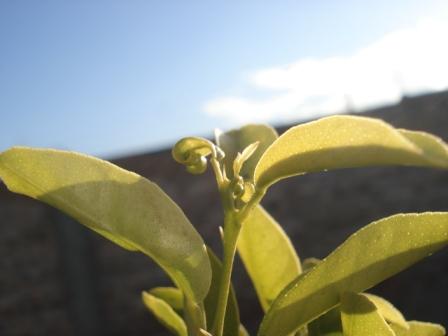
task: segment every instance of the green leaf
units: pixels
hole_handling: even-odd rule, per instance
[[[408,324],[399,310],[393,306],[390,302],[381,297],[371,294],[363,294],[373,303],[374,303],[379,312],[387,322],[398,325],[406,329],[409,327]]]
[[[257,149],[259,142],[257,141],[244,148],[243,151],[238,153],[233,163],[233,176],[239,176],[240,174],[241,169],[247,160],[254,154]]]
[[[393,331],[383,318],[377,309],[374,303],[370,301],[368,297],[362,294],[347,292],[342,295],[341,306],[341,314],[344,336],[395,336]]]
[[[209,326],[214,321],[218,298],[219,286],[219,279],[221,278],[222,266],[221,262],[209,247],[207,250],[209,255],[213,275],[210,290],[204,301],[205,310],[207,318],[207,322]],[[235,293],[233,287],[231,285],[227,307],[224,322],[223,336],[234,336],[239,334],[240,322],[239,311]]]
[[[260,327],[258,336],[284,336],[313,320],[340,303],[340,295],[346,291],[361,292],[373,286],[408,267],[428,255],[440,249],[448,243],[448,213],[401,214],[393,216],[374,222],[355,233],[327,257],[306,273],[302,274],[283,290],[276,299],[267,313]]]
[[[162,300],[172,308],[177,313],[184,316],[185,320],[184,321],[189,335],[202,335],[200,329],[206,326],[204,309],[202,304],[198,304],[183,295],[182,291],[177,288],[171,287],[157,287],[150,290],[148,293],[158,299]]]
[[[309,336],[343,336],[342,330],[341,313],[339,307],[335,307],[310,323],[308,326]]]
[[[288,335],[291,336],[309,336],[308,330],[307,326],[305,326],[301,328],[292,334]]]
[[[64,151],[16,147],[0,154],[0,176],[11,191],[29,196],[49,204],[63,211],[91,229],[129,250],[141,251],[156,261],[170,276],[179,288],[196,302],[202,301],[210,288],[211,274],[210,264],[202,239],[181,210],[157,185],[134,173],[127,171],[107,162],[85,155]]]
[[[224,133],[217,134],[216,139],[218,146],[222,148],[225,153],[224,163],[225,165],[227,176],[233,177],[233,163],[238,153],[243,151],[248,146],[258,141],[260,142],[256,150],[244,164],[240,173],[243,178],[251,180],[253,176],[253,172],[258,161],[265,150],[278,136],[275,130],[271,127],[267,125],[257,124],[251,124],[238,129],[229,131]]]
[[[265,188],[277,181],[290,176],[333,169],[370,166],[404,165],[409,166],[422,166],[448,168],[448,145],[435,136],[421,132],[415,132],[395,129],[387,123],[376,119],[354,116],[331,116],[315,121],[293,127],[282,135],[264,152],[255,169],[254,178],[256,185],[260,188]]]
[[[171,306],[174,310],[181,312],[183,310],[184,306],[184,297],[182,293],[178,288],[170,287],[157,287],[150,290],[149,293],[157,298],[161,299]]]
[[[240,256],[256,290],[260,302],[265,312],[272,302],[286,285],[297,277],[301,272],[301,268],[299,259],[289,238],[280,226],[261,206],[256,206],[243,223],[238,240],[237,247]]]
[[[147,292],[142,292],[142,298],[145,305],[153,314],[161,324],[162,324],[174,334],[180,336],[187,336],[187,329],[184,321],[173,309],[167,302],[152,295]]]
[[[177,311],[182,311],[184,307],[183,298],[183,294],[179,289],[171,287],[158,287],[150,290],[150,294],[166,302]],[[239,323],[239,313],[236,298],[233,287],[231,288],[231,294],[226,314],[224,330],[224,335],[230,335],[237,330],[237,323]],[[218,292],[218,281],[213,281],[213,283],[205,301],[205,306],[207,318],[207,322],[210,324],[213,320],[216,307],[216,303]],[[209,247],[208,250],[213,273],[213,278],[219,279],[221,271],[221,263]],[[244,327],[240,324],[238,328],[240,333],[244,332]]]
[[[318,259],[313,257],[308,258],[304,259],[301,265],[303,272],[307,272],[308,271],[317,265],[317,264],[321,262],[322,261]]]
[[[238,336],[250,336],[248,332],[242,324],[240,324],[239,329],[239,331]]]
[[[200,174],[204,173],[207,167],[207,161],[206,157],[214,152],[215,147],[213,143],[207,139],[195,137],[188,137],[180,140],[173,146],[172,151],[172,156],[176,162],[180,163],[186,166],[187,171],[193,174]]]
[[[397,325],[391,325],[392,328],[397,336],[445,336],[446,334],[445,328],[442,326],[437,324],[424,322],[414,321],[409,321],[409,330],[404,329]]]
[[[186,296],[184,296],[184,303],[183,308],[184,306],[183,314],[187,329],[188,336],[199,336],[206,335],[204,331],[206,327],[206,318],[204,308],[202,303],[196,303],[194,302]]]

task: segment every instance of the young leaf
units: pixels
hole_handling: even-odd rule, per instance
[[[243,325],[240,324],[238,336],[250,336],[248,332]]]
[[[341,314],[344,336],[395,336],[393,331],[380,314],[373,302],[370,301],[368,297],[362,294],[347,292],[342,295],[341,306]]]
[[[233,176],[239,176],[240,174],[241,169],[245,163],[255,152],[256,151],[259,144],[259,141],[257,141],[244,148],[242,152],[238,152],[238,153],[233,163]]]
[[[404,329],[397,325],[391,325],[391,327],[394,331],[396,336],[445,336],[446,334],[445,328],[442,326],[437,324],[424,322],[414,321],[408,321],[409,329]]]
[[[159,287],[149,290],[150,294],[164,301],[177,311],[182,311],[184,307],[183,298],[183,294],[179,289],[171,287]],[[239,318],[239,313],[236,298],[233,287],[232,287],[225,320],[224,331],[224,335],[234,335],[233,333],[237,330],[245,330],[241,323],[238,328]],[[217,294],[219,282],[217,281],[213,281],[211,288],[204,302],[208,324],[210,324],[213,320],[216,307]],[[221,263],[209,247],[207,250],[210,258],[213,274],[213,278],[219,279],[221,268]]]
[[[162,324],[174,334],[178,336],[187,336],[187,330],[186,325],[182,318],[176,313],[170,305],[163,300],[156,297],[152,295],[147,292],[142,292],[142,298],[145,305]]]
[[[149,293],[155,297],[160,299],[164,301],[168,304],[175,310],[180,312],[183,310],[184,302],[183,304],[184,298],[184,297],[182,293],[178,288],[170,287],[157,287],[150,290]]]
[[[213,323],[217,306],[219,287],[219,280],[221,276],[222,265],[220,261],[210,248],[206,248],[209,255],[212,271],[212,283],[208,294],[204,301],[204,304],[207,318],[207,322],[209,326]],[[240,326],[240,321],[238,305],[233,287],[231,285],[224,323],[223,336],[233,336],[238,335]]]
[[[243,223],[237,245],[238,252],[251,279],[254,284],[258,297],[264,311],[267,310],[272,302],[286,285],[298,276],[301,272],[301,268],[299,259],[290,240],[278,223],[260,206],[256,206]]]
[[[440,249],[448,243],[448,213],[437,212],[418,214],[401,214],[393,216],[374,222],[355,233],[327,257],[307,272],[302,274],[285,288],[274,301],[261,324],[258,336],[284,336],[316,318],[336,305],[340,302],[340,295],[346,291],[361,292],[371,287],[408,267],[419,260]]]
[[[209,289],[211,277],[210,263],[202,239],[180,209],[157,185],[134,173],[127,171],[107,162],[85,155],[64,151],[16,147],[0,154],[0,177],[11,191],[29,196],[49,204],[73,217],[86,226],[127,249],[142,252],[154,259],[170,276],[180,289],[196,302],[202,301]]]
[[[414,132],[396,129],[382,121],[365,117],[351,116],[331,116],[315,121],[293,127],[282,135],[266,150],[255,168],[254,179],[257,186],[265,188],[278,180],[295,175],[332,169],[371,166],[399,165],[412,166],[424,166],[444,168],[448,168],[448,145],[435,136],[421,132]]]
[[[246,179],[252,179],[254,169],[261,156],[266,149],[278,136],[275,130],[271,126],[259,124],[254,124],[250,125],[247,125],[239,129],[233,130],[223,133],[218,133],[216,137],[216,141],[219,147],[221,147],[225,153],[224,163],[226,168],[227,177],[233,177],[233,163],[239,152],[241,152],[250,145],[258,141],[260,142],[254,153],[247,159],[242,168],[240,174]]]
[[[386,321],[392,324],[395,324],[403,328],[407,329],[409,328],[408,324],[399,310],[394,307],[390,302],[381,297],[371,294],[364,293],[365,296],[375,305],[379,312],[383,317]]]
[[[206,157],[214,152],[215,148],[214,144],[210,141],[206,139],[202,138],[194,137],[188,137],[180,140],[173,146],[172,151],[172,156],[176,162],[180,163],[186,166],[187,171],[193,174],[200,174],[204,173],[207,167],[207,161]]]

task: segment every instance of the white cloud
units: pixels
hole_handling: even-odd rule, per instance
[[[295,119],[302,119],[330,113],[342,112],[349,106],[357,110],[373,106],[397,101],[404,94],[442,90],[448,88],[448,28],[448,21],[425,20],[411,28],[390,33],[377,41],[347,57],[335,57],[319,59],[301,59],[291,64],[258,70],[249,76],[248,88],[261,89],[268,94],[262,98],[253,98],[241,96],[220,97],[204,103],[204,110],[208,115],[226,119],[234,123],[261,121],[285,121]]]

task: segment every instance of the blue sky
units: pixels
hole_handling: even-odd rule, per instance
[[[0,151],[14,145],[63,148],[108,157],[168,147],[176,139],[189,135],[210,135],[215,127],[226,129],[248,121],[280,123],[336,111],[340,106],[340,95],[333,88],[341,84],[333,80],[341,76],[334,68],[350,72],[353,64],[364,66],[372,58],[383,60],[379,66],[389,69],[383,51],[408,39],[401,50],[410,50],[421,41],[427,41],[426,33],[438,32],[444,36],[448,14],[446,1],[425,0],[368,1],[157,1],[36,1],[4,0],[0,2]],[[419,62],[437,65],[439,60],[425,60],[426,54],[414,59],[402,69],[399,56],[395,57],[393,70],[400,73],[394,77],[400,90],[415,92],[448,88],[448,82],[443,82],[443,73],[433,78],[428,73],[437,72],[432,69],[416,74],[407,69],[421,68]],[[357,76],[348,76],[351,80],[344,84],[350,101],[361,108],[394,100],[396,94],[393,81],[377,85],[391,88],[393,95],[386,92],[365,97],[366,90],[378,92],[375,86],[366,86],[363,91],[357,89]],[[446,48],[439,52],[435,43],[423,48],[432,54],[445,55]],[[319,89],[304,89],[300,77],[309,83],[311,78],[318,78],[311,86]],[[368,72],[363,78],[376,75]],[[413,35],[421,37],[414,43]]]

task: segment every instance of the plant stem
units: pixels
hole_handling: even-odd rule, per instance
[[[234,211],[225,212],[224,227],[224,233],[223,246],[224,250],[223,255],[223,262],[218,294],[218,301],[215,316],[213,323],[212,334],[215,336],[222,336],[224,327],[224,322],[228,299],[231,281],[231,276],[236,249],[237,240],[240,229],[240,223],[236,220]]]
[[[257,190],[250,201],[243,210],[238,213],[237,219],[239,223],[243,223],[253,209],[254,207],[258,205],[265,194],[266,190],[264,189],[260,189],[262,190]]]
[[[212,167],[217,181],[219,191],[220,190],[222,189],[224,182],[225,184],[224,178],[222,174],[220,165],[217,159],[212,157],[210,160],[210,163]]]

